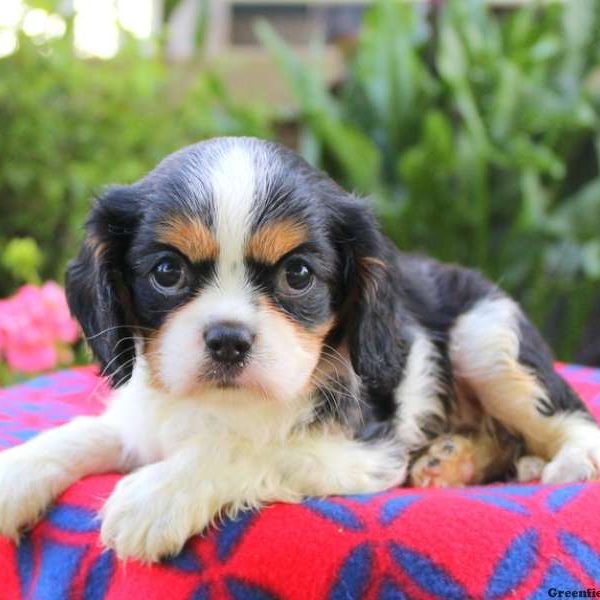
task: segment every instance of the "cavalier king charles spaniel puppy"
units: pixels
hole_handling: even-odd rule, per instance
[[[188,538],[218,519],[272,502],[299,502],[305,497],[379,492],[406,482],[416,486],[466,485],[512,478],[557,483],[594,479],[600,476],[600,431],[579,398],[555,372],[548,348],[515,301],[475,271],[398,251],[382,234],[369,207],[281,145],[250,138],[218,138],[187,147],[164,159],[151,173],[132,185],[110,187],[95,203],[87,222],[84,246],[67,271],[68,302],[114,389],[102,415],[81,417],[0,454],[0,533],[17,539],[65,488],[86,475],[118,471],[125,473],[102,509],[101,541],[120,557],[154,561],[179,552]]]

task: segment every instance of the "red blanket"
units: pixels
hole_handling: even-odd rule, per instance
[[[18,599],[155,600],[286,599],[347,599],[384,600],[410,598],[482,599],[559,597],[559,591],[600,589],[600,483],[557,486],[511,485],[439,490],[396,489],[382,494],[309,500],[300,505],[276,504],[192,539],[180,555],[153,567],[119,560],[99,546],[96,512],[117,481],[117,475],[90,477],[69,489],[41,523],[16,547],[0,537],[0,600]],[[78,414],[99,412],[106,389],[89,368],[56,373],[0,392],[0,445],[5,447],[22,442],[43,429],[52,427]],[[600,371],[567,365],[561,370],[585,399],[596,416],[600,418]]]

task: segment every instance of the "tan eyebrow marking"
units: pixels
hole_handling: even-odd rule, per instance
[[[291,219],[288,219],[265,225],[252,235],[247,245],[246,252],[247,257],[256,261],[270,264],[274,264],[283,256],[295,248],[308,240],[308,235],[306,227],[302,224]]]
[[[197,262],[216,259],[219,252],[219,245],[213,234],[204,223],[197,219],[191,217],[177,216],[169,218],[169,221],[161,225],[158,230],[158,238],[160,242],[171,245],[183,253],[193,262]]]

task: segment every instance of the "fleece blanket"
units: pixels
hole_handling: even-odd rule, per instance
[[[600,597],[600,483],[554,486],[532,485],[505,485],[437,490],[396,489],[380,494],[307,500],[301,505],[276,504],[242,516],[189,541],[180,555],[150,567],[130,560],[124,564],[99,546],[96,512],[119,478],[115,475],[89,477],[66,491],[40,524],[24,537],[18,547],[0,537],[0,600],[26,599],[39,600],[159,600],[281,599],[298,600],[480,599],[572,597]],[[40,431],[82,414],[99,412],[107,389],[91,368],[83,368],[51,374],[0,392],[0,446],[6,447],[23,442]],[[600,414],[600,370],[564,365],[558,368],[584,398],[597,418]]]

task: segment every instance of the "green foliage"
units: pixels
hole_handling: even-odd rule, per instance
[[[308,160],[328,170],[341,184],[373,197],[387,232],[402,248],[426,252],[436,257],[477,267],[517,296],[550,337],[563,358],[571,357],[593,302],[600,298],[600,113],[599,1],[590,0],[530,6],[495,15],[483,0],[453,0],[433,9],[428,16],[421,5],[381,0],[368,12],[358,45],[348,62],[346,78],[334,95],[319,78],[318,56],[312,65],[303,65],[286,45],[263,23],[256,32],[284,70],[301,108],[303,151]]]
[[[11,275],[13,279],[20,283],[40,284],[39,272],[43,261],[43,257],[39,248],[35,240],[29,236],[22,238],[15,238],[9,241],[3,250],[0,245],[0,263],[5,270]]]
[[[72,40],[69,34],[64,39],[39,45],[22,35],[17,53],[0,61],[0,234],[4,240],[29,236],[35,240],[44,255],[40,276],[61,280],[66,260],[75,253],[87,211],[94,195],[107,183],[132,182],[144,174],[168,153],[182,146],[213,135],[238,134],[270,136],[266,114],[250,106],[240,107],[232,102],[215,76],[192,65],[182,68],[166,65],[159,59],[138,56],[133,43],[113,61],[85,61],[73,55]],[[10,265],[0,263],[0,297],[9,293],[20,282],[31,277],[31,265],[20,267],[10,260]]]
[[[372,197],[387,232],[401,247],[476,267],[517,296],[549,336],[563,358],[571,358],[592,305],[600,294],[600,0],[536,4],[494,15],[483,0],[452,0],[426,9],[419,3],[380,0],[368,11],[358,45],[348,59],[345,81],[331,93],[326,83],[318,51],[309,64],[304,63],[264,24],[257,31],[288,79],[300,107],[300,150],[310,162],[325,169],[345,187]],[[157,58],[140,57],[132,43],[115,61],[84,61],[73,56],[70,30],[64,39],[46,43],[20,38],[20,50],[0,63],[0,298],[22,282],[61,277],[65,261],[75,253],[90,200],[106,183],[134,181],[177,147],[214,135],[239,134],[273,137],[270,111],[233,103],[216,77],[194,65],[167,65]],[[56,3],[36,0],[36,5],[51,7]]]

